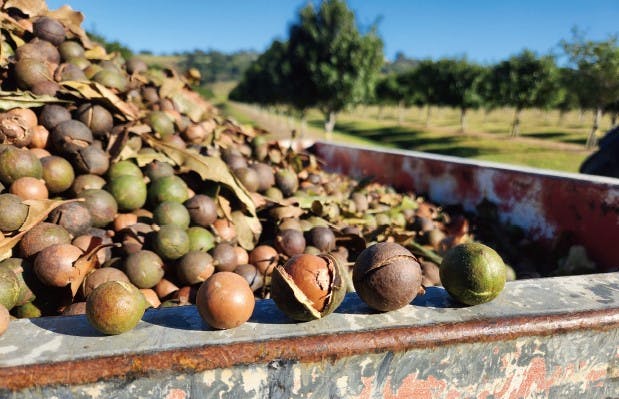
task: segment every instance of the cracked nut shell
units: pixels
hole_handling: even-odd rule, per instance
[[[346,286],[342,278],[343,271],[337,259],[329,254],[313,255],[309,254],[294,255],[282,266],[277,266],[273,271],[271,283],[271,296],[279,309],[292,319],[299,321],[308,321],[321,318],[333,312],[342,302],[346,292]]]

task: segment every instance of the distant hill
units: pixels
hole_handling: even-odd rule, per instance
[[[185,52],[172,55],[154,55],[146,53],[141,53],[137,56],[142,59],[148,64],[152,66],[173,67],[182,73],[190,68],[195,68],[200,71],[202,78],[202,84],[206,84],[225,81],[239,81],[244,72],[254,60],[258,57],[259,53],[252,51],[239,51],[228,54],[214,50],[205,51],[201,50],[195,50],[191,52]]]
[[[395,57],[394,61],[386,61],[380,72],[387,74],[393,73],[398,74],[409,70],[414,68],[420,61],[416,59],[409,58],[402,53],[398,52]]]

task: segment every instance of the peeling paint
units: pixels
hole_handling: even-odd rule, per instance
[[[573,244],[585,246],[592,259],[605,271],[619,270],[619,247],[613,244],[619,240],[619,179],[556,172],[545,170],[469,160],[460,158],[396,150],[381,150],[329,143],[317,142],[310,149],[325,162],[327,170],[346,173],[354,177],[373,176],[379,181],[393,186],[402,191],[412,191],[422,195],[428,194],[430,199],[440,204],[460,204],[468,211],[474,211],[477,204],[486,199],[497,205],[500,220],[523,228],[530,238],[549,246],[558,235],[565,234],[573,238]]]
[[[247,393],[256,392],[260,392],[264,384],[267,379],[268,375],[263,368],[255,368],[253,369],[246,369],[241,372],[241,377],[242,383],[244,388]]]

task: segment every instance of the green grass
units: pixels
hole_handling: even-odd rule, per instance
[[[397,118],[379,120],[371,118],[371,113],[356,112],[340,114],[335,129],[336,133],[369,140],[389,147],[512,164],[571,172],[577,172],[581,163],[591,152],[584,149],[586,134],[575,128],[567,129],[558,129],[551,126],[536,125],[528,123],[522,123],[522,138],[511,138],[508,134],[511,119],[505,118],[506,112],[491,123],[495,126],[495,132],[482,132],[474,119],[468,128],[476,133],[459,133],[459,116],[451,121],[444,117],[438,118],[426,129],[425,124],[425,117],[416,120],[406,119],[402,125],[398,125]],[[311,112],[308,124],[315,127],[322,127],[323,121],[320,114]]]
[[[460,126],[459,111],[445,108],[432,108],[430,125],[426,128],[426,109],[410,108],[405,110],[402,125],[398,124],[399,114],[395,107],[384,109],[379,120],[379,108],[365,106],[350,112],[339,114],[332,139],[337,142],[413,150],[483,160],[571,172],[577,172],[581,163],[592,152],[585,150],[584,146],[592,119],[592,113],[581,115],[576,112],[569,112],[561,121],[557,111],[524,110],[521,116],[521,137],[512,139],[509,134],[514,110],[501,109],[485,114],[481,111],[471,111],[467,116],[467,133],[459,133]],[[224,115],[229,115],[240,123],[257,125],[272,131],[278,127],[281,132],[278,137],[288,137],[289,128],[284,118],[249,112],[251,108],[226,101],[227,94],[234,86],[234,82],[221,82],[210,87],[215,94],[215,102],[221,108]],[[325,139],[323,116],[316,109],[308,113],[308,137]],[[602,132],[609,128],[610,122],[606,117],[602,122]]]

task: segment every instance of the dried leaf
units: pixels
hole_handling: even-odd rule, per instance
[[[115,244],[102,244],[102,239],[94,236],[87,251],[74,262],[74,275],[71,281],[70,286],[72,295],[74,298],[86,276],[95,268],[100,265],[99,264],[97,253],[100,250],[107,247],[113,246]]]
[[[175,93],[181,90],[185,87],[185,83],[181,80],[175,77],[171,77],[163,80],[160,87],[159,92],[160,96],[164,98],[169,98]]]
[[[221,184],[233,192],[238,199],[252,216],[256,216],[255,205],[251,196],[236,177],[231,173],[224,161],[216,157],[209,157],[184,149],[180,149],[169,144],[161,141],[149,135],[141,136],[146,140],[151,147],[161,150],[178,163],[181,160],[180,164],[186,168],[199,174],[203,180],[210,180]]]
[[[0,110],[4,111],[19,107],[24,108],[40,107],[49,103],[68,103],[68,101],[64,101],[52,96],[46,95],[36,95],[30,92],[26,92],[14,91],[10,92],[4,91],[0,91]]]
[[[14,236],[6,237],[0,241],[0,253],[3,256],[8,253],[10,254],[12,249],[21,239],[27,232],[40,222],[47,218],[48,214],[57,207],[66,203],[78,201],[80,199],[62,200],[27,200],[22,202],[29,206],[28,214],[24,223]]]
[[[104,103],[113,109],[115,116],[122,120],[132,121],[138,118],[138,110],[122,100],[112,91],[104,86],[96,82],[68,81],[64,81],[60,83],[64,90],[62,90],[76,97],[90,101],[94,100]]]
[[[84,15],[78,11],[74,11],[69,5],[65,5],[54,11],[48,11],[46,15],[60,21],[65,27],[67,31],[67,38],[79,38],[85,48],[89,49],[93,47],[93,43],[89,38],[86,33],[81,27],[81,25],[84,19]]]
[[[89,49],[90,50],[85,51],[84,55],[87,59],[92,60],[109,60],[113,58],[115,54],[108,54],[103,46],[98,45],[94,45],[93,48]]]
[[[173,102],[176,109],[181,113],[186,115],[194,122],[200,122],[203,118],[206,110],[209,105],[198,93],[184,89],[174,93],[169,97]]]
[[[273,208],[269,212],[270,216],[279,221],[280,220],[288,218],[296,218],[304,214],[305,212],[303,209],[297,206],[289,205],[291,206],[281,206]]]
[[[22,37],[12,31],[9,31],[9,35],[12,41],[15,43],[16,47],[19,47],[25,44],[26,43],[22,38]]]
[[[232,208],[229,201],[224,197],[220,195],[217,195],[216,198],[217,198],[218,210],[219,210],[218,215],[221,213],[220,217],[221,216],[227,219],[228,220],[232,220]]]
[[[254,217],[249,217],[239,211],[235,211],[231,213],[232,223],[234,224],[237,235],[238,242],[240,246],[247,250],[253,249],[262,231],[262,226],[258,219]]]
[[[3,7],[4,9],[11,8],[18,8],[22,12],[32,18],[44,14],[48,9],[45,0],[6,0]]]

